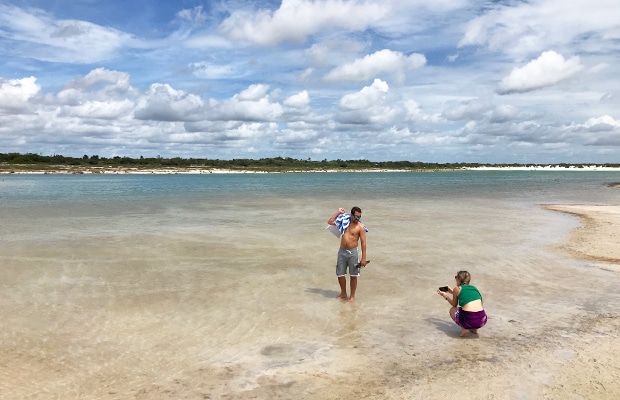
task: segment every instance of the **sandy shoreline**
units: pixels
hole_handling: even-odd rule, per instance
[[[554,378],[555,382],[548,394],[549,398],[620,399],[620,366],[617,361],[620,357],[620,318],[616,315],[596,315],[583,321],[582,333],[566,343],[570,356],[560,373]],[[545,205],[543,208],[576,216],[580,219],[580,225],[569,233],[558,246],[560,250],[565,251],[574,257],[595,262],[598,267],[620,273],[620,205]]]
[[[423,170],[393,169],[321,169],[299,170],[262,170],[228,169],[196,167],[160,168],[143,168],[108,166],[94,166],[90,167],[80,166],[48,166],[44,168],[37,165],[24,166],[20,165],[0,165],[0,175],[19,174],[145,174],[240,174],[295,173],[356,172],[374,173],[391,172],[422,172],[451,171],[451,169]],[[581,171],[586,172],[596,171],[619,172],[620,168],[594,165],[586,166],[568,166],[549,165],[545,166],[523,166],[513,167],[509,166],[493,167],[482,166],[478,167],[465,167],[457,170],[468,171],[553,171],[560,172],[573,171],[577,172]]]
[[[559,247],[577,258],[608,263],[608,267],[620,272],[620,206],[598,205],[544,205],[545,209],[566,213],[579,217],[581,222],[580,226],[571,232]]]

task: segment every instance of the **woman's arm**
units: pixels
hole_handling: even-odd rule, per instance
[[[458,303],[458,297],[461,288],[458,286],[453,289],[452,290],[449,286],[448,288],[448,292],[444,292],[438,291],[438,294],[442,295],[450,304],[451,306],[456,307],[457,307]]]

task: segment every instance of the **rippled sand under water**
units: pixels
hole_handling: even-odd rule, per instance
[[[405,204],[371,198],[359,202],[368,228],[368,258],[373,262],[363,271],[354,305],[337,300],[338,288],[334,270],[338,240],[324,229],[328,218],[340,204],[331,198],[300,205],[294,202],[255,201],[251,207],[231,204],[231,212],[221,214],[203,207],[159,210],[132,218],[92,218],[85,210],[78,221],[62,216],[37,221],[37,235],[16,236],[0,243],[0,399],[386,399],[417,399],[444,398],[458,391],[462,398],[491,399],[589,398],[610,399],[620,397],[619,340],[617,273],[609,264],[571,257],[565,242],[579,223],[578,218],[555,211],[503,202],[436,200]],[[460,330],[448,317],[448,304],[435,293],[437,286],[452,285],[454,273],[466,268],[483,294],[489,318],[479,337],[457,338]],[[593,240],[590,231],[573,240]],[[30,217],[13,216],[22,223]]]

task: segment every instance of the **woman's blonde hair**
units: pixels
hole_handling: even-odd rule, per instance
[[[471,277],[470,273],[467,271],[459,271],[456,276],[456,278],[458,278],[461,285],[467,285],[470,283]]]

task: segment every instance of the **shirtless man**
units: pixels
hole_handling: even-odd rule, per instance
[[[347,300],[346,280],[346,275],[347,267],[349,270],[351,295],[348,301],[353,303],[357,286],[357,277],[360,276],[360,268],[366,267],[366,231],[362,223],[360,223],[362,212],[358,206],[351,209],[351,217],[350,224],[342,235],[337,259],[336,272],[341,291],[337,299]],[[337,212],[328,220],[328,224],[332,225],[336,225],[335,221],[339,215],[345,213],[344,208],[339,208]],[[362,253],[361,258],[358,262],[358,240],[361,244],[361,249]]]

